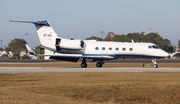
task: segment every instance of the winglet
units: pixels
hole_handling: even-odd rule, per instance
[[[25,45],[30,55],[32,55],[36,56],[35,52],[26,44]]]

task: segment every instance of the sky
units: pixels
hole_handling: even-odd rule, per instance
[[[65,38],[84,39],[93,36],[102,37],[106,37],[100,34],[101,30],[106,34],[109,32],[113,32],[116,34],[124,34],[138,32],[145,32],[145,34],[152,32],[159,33],[162,37],[170,40],[172,44],[177,46],[178,42],[180,39],[180,0],[50,0],[0,0],[0,40],[2,48],[7,47],[11,40],[16,38],[20,38],[25,39],[30,46],[34,47],[40,44],[34,24],[14,23],[8,21],[10,20],[37,21],[44,20],[48,20],[55,31],[59,36]]]

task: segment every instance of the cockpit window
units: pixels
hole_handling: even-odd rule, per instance
[[[150,46],[149,44],[148,48],[152,48],[151,44]]]
[[[148,48],[158,49],[160,48],[156,45],[149,45]]]
[[[156,45],[154,45],[153,48],[158,49],[160,48]]]

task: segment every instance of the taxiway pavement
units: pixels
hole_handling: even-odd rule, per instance
[[[63,72],[180,72],[180,68],[129,68],[131,67],[125,68],[64,68],[50,67],[52,68],[46,67],[0,67],[0,74],[10,74],[27,73],[46,73]]]

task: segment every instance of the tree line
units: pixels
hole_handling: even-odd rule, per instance
[[[85,39],[89,40],[94,39],[94,40],[105,41],[109,41],[124,42],[131,42],[132,38],[134,42],[148,42],[153,43],[157,45],[161,48],[167,52],[172,53],[175,51],[176,48],[177,47],[172,45],[170,40],[165,38],[165,39],[162,37],[157,33],[153,33],[153,32],[146,34],[144,32],[138,33],[132,33],[124,34],[118,35],[120,34],[116,34],[113,32],[108,32],[105,38],[101,38],[94,36],[92,36],[88,38]],[[178,46],[179,48],[180,46],[180,41],[179,39]]]
[[[169,39],[165,39],[162,37],[157,33],[153,33],[153,32],[146,34],[144,32],[138,33],[132,33],[124,34],[118,35],[120,34],[116,34],[113,32],[108,32],[105,38],[101,38],[96,36],[92,36],[88,38],[86,38],[86,40],[90,40],[107,41],[125,42],[131,42],[132,38],[134,42],[149,42],[153,43],[157,45],[161,48],[167,52],[172,53],[174,52],[177,47],[172,45]],[[25,44],[27,44],[27,43],[24,39],[18,38],[16,38],[12,40],[11,41],[5,49],[0,48],[0,51],[5,50],[6,50],[7,54],[2,55],[1,58],[5,57],[8,58],[8,52],[12,51],[13,55],[11,58],[12,59],[28,59],[32,58],[26,55],[25,55],[21,57],[20,54],[23,51],[27,53],[27,48],[26,50]],[[44,53],[44,49],[39,46],[36,46],[34,50],[36,54],[42,54]],[[178,47],[180,47],[180,39],[178,42]]]
[[[5,50],[7,54],[3,54],[1,57],[1,59],[31,59],[31,57],[27,55],[28,52],[25,45],[26,44],[28,43],[23,39],[19,38],[16,38],[12,40],[11,41],[5,49],[2,49],[1,47],[1,51],[4,50]],[[44,53],[44,49],[39,46],[36,46],[34,50],[36,54],[42,54]],[[9,57],[9,52],[12,52],[13,56]],[[22,56],[19,54],[21,54],[21,52],[27,53]],[[37,57],[40,58],[42,57]]]

